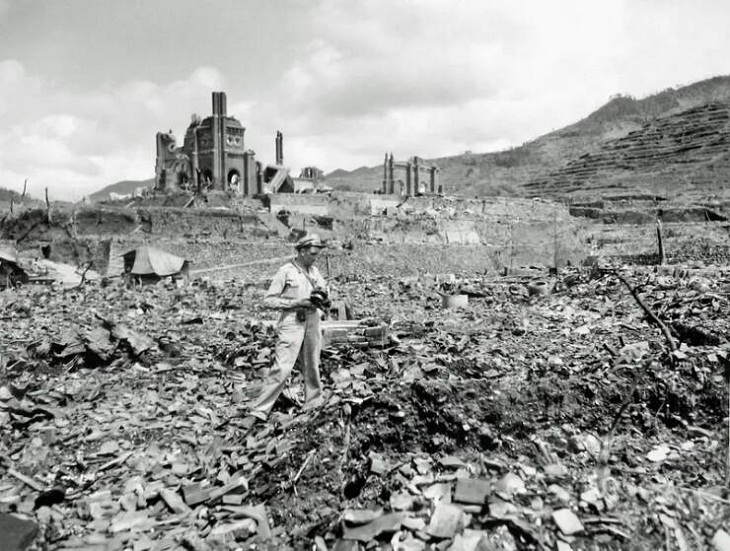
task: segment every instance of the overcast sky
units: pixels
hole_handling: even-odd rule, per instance
[[[328,171],[378,165],[387,150],[400,160],[415,155],[427,158],[499,150],[522,143],[583,118],[618,93],[643,97],[667,88],[730,73],[730,3],[726,0],[78,0],[0,0],[0,186],[20,191],[27,177],[29,193],[41,197],[46,186],[53,197],[76,199],[119,180],[151,178],[154,174],[156,132],[172,129],[181,139],[192,113],[211,114],[211,91],[226,91],[229,112],[246,127],[246,144],[264,164],[274,162],[276,130],[283,131],[285,162],[297,175],[300,167],[314,165]]]

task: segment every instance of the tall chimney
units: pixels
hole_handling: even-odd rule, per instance
[[[220,107],[219,98],[219,93],[217,92],[212,92],[212,112],[213,116],[215,116],[219,115],[219,105]]]
[[[212,92],[212,111],[214,116],[227,116],[227,98],[225,92]]]
[[[281,131],[277,131],[276,138],[276,165],[283,165],[283,135]]]

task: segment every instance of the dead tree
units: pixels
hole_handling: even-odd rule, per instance
[[[51,209],[48,192],[48,188],[46,186],[45,191],[45,198],[47,210],[47,221],[50,225],[52,222],[52,218]]]
[[[94,263],[93,259],[92,261],[88,261],[81,274],[80,282],[79,283],[77,287],[82,287],[86,281],[87,273],[90,271],[94,264]]]
[[[637,289],[632,286],[623,276],[617,273],[613,274],[626,286],[633,297],[645,313],[650,322],[651,322],[658,326],[665,338],[670,349],[673,351],[677,350],[677,345],[675,342],[670,330],[667,325],[656,316],[643,301],[639,295]]]
[[[664,245],[663,234],[663,226],[661,218],[657,216],[656,225],[656,230],[658,249],[658,260],[660,265],[665,265],[667,261]]]

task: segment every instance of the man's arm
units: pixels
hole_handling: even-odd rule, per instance
[[[266,308],[278,310],[284,310],[292,308],[293,300],[282,298],[281,295],[284,289],[286,281],[286,272],[285,268],[281,268],[276,273],[263,300],[263,306]]]

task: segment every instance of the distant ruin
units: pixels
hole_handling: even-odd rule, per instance
[[[166,193],[185,191],[201,192],[222,191],[236,195],[251,196],[273,193],[315,192],[324,187],[322,171],[314,167],[307,167],[298,178],[292,178],[287,167],[283,166],[283,132],[277,131],[275,143],[275,164],[265,166],[255,158],[255,152],[245,147],[245,129],[237,119],[227,114],[227,98],[225,92],[212,92],[212,115],[203,119],[194,113],[185,134],[182,146],[178,146],[176,138],[172,132],[158,132],[156,136],[156,163],[154,191]]]
[[[386,153],[383,168],[383,180],[381,192],[385,194],[397,194],[403,196],[412,196],[444,194],[444,190],[440,180],[440,168],[435,165],[427,165],[422,158],[415,156],[404,162],[395,162],[392,153]]]

